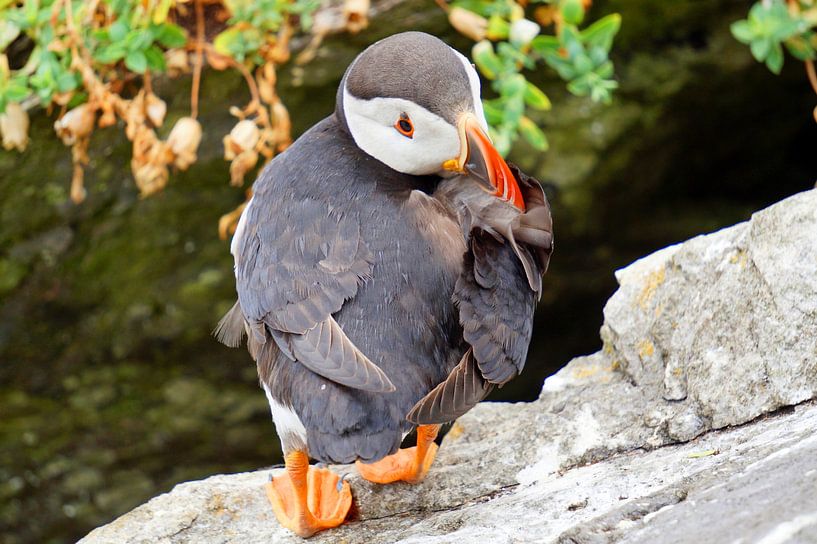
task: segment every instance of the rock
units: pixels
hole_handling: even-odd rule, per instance
[[[794,196],[754,215],[751,221],[659,251],[616,273],[620,288],[605,306],[602,351],[575,359],[545,383],[539,400],[528,404],[482,404],[460,420],[446,438],[430,476],[420,485],[377,486],[361,480],[350,465],[334,467],[350,479],[357,504],[347,525],[314,537],[314,542],[376,543],[381,542],[636,542],[759,541],[813,541],[817,536],[817,472],[812,461],[817,453],[817,403],[812,402],[817,384],[817,189]],[[280,468],[186,482],[88,535],[81,543],[196,542],[299,542],[276,523],[262,486]]]

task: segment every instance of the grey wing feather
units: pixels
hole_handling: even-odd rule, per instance
[[[361,236],[358,216],[329,213],[325,204],[316,201],[306,200],[282,209],[275,205],[263,206],[254,204],[264,195],[256,193],[252,205],[245,210],[249,215],[243,239],[238,245],[237,270],[237,284],[241,306],[249,321],[262,321],[278,331],[302,334],[341,309],[344,302],[355,296],[360,284],[371,275],[373,258]]]
[[[299,362],[314,372],[335,382],[352,388],[376,392],[392,392],[396,388],[382,370],[365,356],[350,340],[336,321],[331,316],[304,334],[285,334],[291,354]]]
[[[472,350],[469,349],[445,381],[440,384],[419,401],[415,405],[406,417],[409,422],[416,424],[439,424],[455,420],[467,412],[486,397],[492,390],[494,386],[490,383],[484,380],[476,366]]]
[[[512,227],[513,239],[526,245],[528,256],[520,255],[520,260],[529,262],[525,268],[535,270],[540,280],[539,284],[541,287],[541,276],[547,272],[551,255],[554,249],[553,224],[550,207],[540,183],[523,172],[514,163],[509,163],[509,167],[518,181],[527,207],[526,211],[519,216],[519,222]],[[541,293],[541,289],[534,289]]]
[[[526,209],[523,213],[506,203],[492,197],[475,185],[468,185],[467,180],[453,178],[440,184],[436,196],[457,210],[464,233],[469,242],[469,249],[464,258],[462,272],[456,283],[453,299],[458,308],[465,341],[471,346],[462,360],[446,380],[414,406],[407,419],[415,423],[436,423],[452,420],[462,415],[486,396],[495,385],[502,385],[517,376],[523,370],[531,336],[534,310],[542,289],[541,278],[548,266],[553,247],[553,236],[550,209],[540,184],[510,164],[524,197]]]
[[[245,209],[246,221],[236,245],[236,282],[239,298],[239,311],[234,307],[217,327],[217,337],[229,345],[236,345],[241,339],[236,326],[240,314],[242,327],[251,333],[250,351],[254,358],[271,358],[275,355],[274,345],[286,356],[302,364],[314,372],[340,384],[369,391],[394,391],[394,386],[382,370],[359,350],[331,315],[341,310],[345,301],[355,296],[361,283],[371,276],[373,259],[361,235],[359,218],[353,214],[332,213],[326,203],[315,200],[289,201],[286,206],[280,205],[287,199],[271,193],[272,183],[259,182],[251,205]]]
[[[489,234],[477,230],[472,233],[469,253],[465,255],[463,271],[455,286],[454,301],[459,310],[464,339],[472,346],[474,357],[484,378],[494,384],[504,384],[518,375],[523,369],[532,332],[533,315],[536,303],[536,293],[530,289],[524,270],[512,247],[507,243],[497,240]]]

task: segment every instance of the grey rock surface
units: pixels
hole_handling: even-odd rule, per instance
[[[349,475],[356,501],[348,524],[315,537],[313,542],[509,542],[770,542],[817,542],[817,403],[817,375],[817,190],[798,194],[754,215],[751,221],[665,249],[618,272],[620,288],[606,305],[602,351],[573,361],[546,381],[539,400],[528,404],[482,404],[460,420],[446,439],[428,479],[419,485],[376,486],[361,480],[348,465],[334,468]],[[82,543],[125,542],[299,542],[276,524],[262,487],[272,471],[257,471],[185,483],[86,536]]]

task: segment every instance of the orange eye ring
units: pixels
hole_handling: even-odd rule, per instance
[[[394,127],[399,133],[408,138],[413,138],[414,131],[414,127],[412,121],[406,113],[401,113],[399,119],[395,122]]]

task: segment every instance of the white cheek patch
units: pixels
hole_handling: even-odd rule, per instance
[[[453,125],[422,107],[410,101],[398,98],[385,98],[379,97],[368,100],[356,98],[344,89],[343,97],[344,111],[348,127],[356,143],[363,151],[399,172],[415,175],[427,175],[439,172],[444,162],[458,156],[460,148],[458,131]],[[393,127],[403,111],[409,116],[414,128],[413,138],[409,138],[402,135]]]
[[[455,53],[463,64],[468,77],[471,90],[474,108],[474,113],[483,129],[488,135],[488,125],[484,115],[484,112],[481,100],[481,85],[479,77],[475,69],[466,57],[452,48]]]

